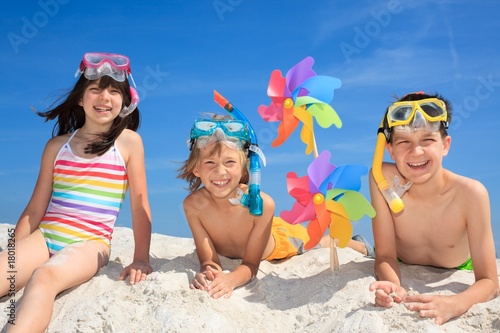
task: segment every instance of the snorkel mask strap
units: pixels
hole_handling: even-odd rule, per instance
[[[390,130],[389,130],[385,127],[379,127],[378,132],[377,130],[377,135],[379,134],[383,134],[386,139],[386,142],[389,142],[390,140]]]
[[[136,108],[140,100],[137,91],[132,87],[130,87],[131,100],[131,104],[128,106],[124,106],[118,115],[122,118],[124,118],[133,112]]]
[[[265,167],[266,162],[264,155],[258,146],[257,139],[253,128],[247,118],[242,114],[240,110],[235,107],[226,99],[216,91],[214,89],[214,98],[215,102],[225,109],[225,110],[234,115],[236,119],[246,122],[248,124],[251,141],[248,150],[249,162],[249,187],[248,194],[243,193],[241,190],[237,191],[239,198],[234,199],[230,199],[231,203],[236,204],[241,204],[246,207],[248,207],[251,214],[257,216],[263,215],[263,200],[260,194],[261,170],[259,156],[262,160]]]

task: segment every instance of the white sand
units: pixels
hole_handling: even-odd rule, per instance
[[[234,291],[230,299],[212,299],[204,292],[189,289],[189,283],[199,266],[192,239],[171,237],[154,233],[152,238],[151,261],[154,271],[145,282],[132,287],[126,282],[117,280],[122,268],[130,263],[133,249],[132,230],[119,227],[115,229],[110,263],[90,281],[59,295],[56,301],[52,321],[47,332],[198,332],[343,332],[465,332],[500,332],[500,298],[473,306],[467,313],[440,326],[429,319],[423,319],[398,304],[389,310],[373,306],[374,296],[367,288],[375,279],[373,273],[373,261],[348,248],[338,250],[340,269],[334,273],[330,269],[329,249],[315,250],[279,263],[262,262],[257,278],[248,285]],[[416,266],[400,265],[406,286],[420,293],[458,293],[474,281],[474,275],[468,272]],[[0,244],[4,247],[7,241],[7,225],[0,225]],[[7,322],[7,307],[10,301],[5,297],[0,300],[4,315],[1,323]],[[225,269],[233,269],[239,261],[220,258]],[[17,293],[16,298],[22,296],[22,291]]]

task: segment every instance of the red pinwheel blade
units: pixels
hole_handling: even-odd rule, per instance
[[[271,74],[267,92],[268,96],[274,101],[275,98],[280,98],[284,99],[286,97],[285,94],[286,81],[284,77],[282,75],[280,70],[273,70]]]
[[[290,195],[298,201],[301,205],[306,206],[311,202],[313,196],[310,192],[309,187],[309,177],[305,176],[298,178],[295,172],[289,172],[286,177],[287,186],[287,190]]]
[[[301,223],[312,220],[316,216],[313,205],[310,203],[305,206],[299,203],[300,202],[295,202],[292,207],[290,211],[285,210],[280,213],[280,217],[285,221],[290,224],[296,224]]]
[[[271,122],[282,121],[283,119],[282,104],[270,103],[269,107],[265,105],[260,105],[258,108],[258,112],[264,121]]]
[[[271,75],[268,87],[268,95],[272,101],[268,106],[262,105],[258,107],[258,112],[265,121],[283,121],[283,102],[286,98],[285,93],[285,78],[281,74],[280,70],[274,70]]]

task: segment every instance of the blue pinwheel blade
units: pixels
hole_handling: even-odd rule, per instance
[[[361,188],[361,177],[367,174],[368,170],[367,166],[361,165],[343,165],[337,167],[328,179],[328,188],[338,188],[350,190],[357,191]]]
[[[301,90],[304,89],[308,91],[307,95],[315,98],[327,104],[333,100],[334,94],[334,90],[340,88],[342,84],[340,79],[334,77],[326,76],[312,76],[306,80],[292,91],[292,98],[295,100]]]

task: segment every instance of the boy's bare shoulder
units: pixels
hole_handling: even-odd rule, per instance
[[[383,162],[382,168],[384,175],[400,175],[395,163],[389,162]]]
[[[188,202],[188,203],[195,199],[199,196],[199,193],[200,189],[198,189],[190,193],[185,197],[184,202]]]
[[[471,194],[478,195],[487,195],[487,190],[485,186],[479,181],[475,179],[453,173],[451,171],[447,171],[449,180],[452,187],[456,189],[454,190],[470,198]]]
[[[275,204],[274,202],[274,199],[269,195],[266,193],[261,191],[260,194],[265,204],[266,202],[268,205],[272,205],[273,209]]]
[[[202,201],[206,200],[206,199],[202,192],[202,188],[200,188],[191,193],[186,196],[183,202],[183,206],[186,208],[194,209],[198,209],[199,207],[199,202]]]

